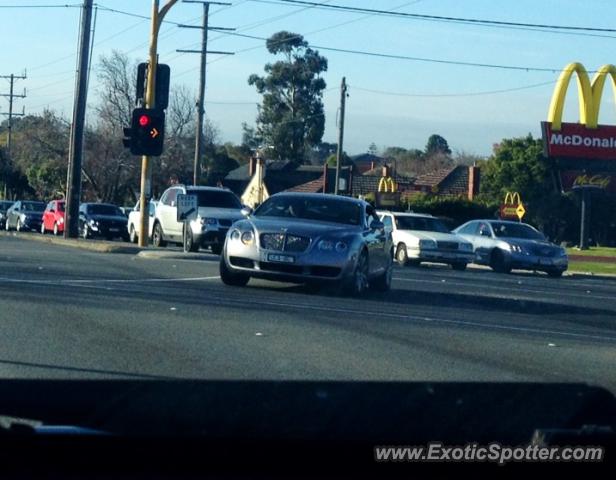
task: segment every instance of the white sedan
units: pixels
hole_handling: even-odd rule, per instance
[[[127,226],[131,243],[137,243],[139,235],[140,227],[140,214],[139,201],[138,201],[133,209],[128,215],[128,221]],[[149,232],[149,238],[152,238],[154,219],[156,205],[159,202],[151,200],[149,204],[149,216],[150,216],[148,224]]]
[[[431,215],[423,214],[380,211],[378,214],[385,226],[386,231],[391,231],[394,247],[395,257],[399,264],[404,266],[408,264],[419,265],[422,261],[449,264],[455,270],[465,270],[468,263],[474,262],[475,257],[472,244],[461,237],[450,232],[443,222]]]

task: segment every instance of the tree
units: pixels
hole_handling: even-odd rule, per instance
[[[547,160],[543,155],[543,148],[541,139],[535,139],[530,135],[520,138],[504,139],[500,144],[486,164],[482,172],[481,189],[481,194],[495,201],[502,201],[506,193],[510,191],[519,192],[523,201],[528,202],[544,198],[547,192],[555,190],[551,178],[549,165]]]
[[[482,169],[480,197],[489,201],[501,203],[507,192],[518,192],[527,211],[524,220],[534,224],[553,238],[558,239],[567,229],[566,225],[572,221],[571,214],[574,209],[566,206],[571,204],[569,199],[563,197],[557,189],[554,180],[554,171],[549,161],[543,154],[543,147],[541,139],[534,139],[530,134],[525,137],[509,139],[504,139],[497,145],[493,154]]]
[[[282,31],[271,36],[266,42],[267,50],[274,55],[282,55],[283,59],[275,62],[266,64],[264,68],[266,75],[261,77],[253,73],[248,80],[249,85],[254,85],[259,94],[263,95],[263,102],[258,108],[256,136],[262,138],[265,144],[273,147],[274,155],[281,159],[289,159],[299,164],[303,162],[309,149],[320,142],[324,132],[325,120],[322,93],[327,84],[319,75],[327,70],[327,60],[310,47],[301,35]]]
[[[312,148],[308,154],[307,158],[310,164],[315,165],[323,165],[330,156],[337,154],[337,143],[320,142]]]
[[[336,167],[337,161],[337,154],[332,154],[327,158],[326,162],[329,168],[330,167]],[[344,152],[341,157],[341,167],[344,166],[348,166],[352,164],[352,161],[348,155]]]
[[[38,197],[44,199],[63,196],[65,191],[69,137],[69,126],[67,121],[51,111],[46,110],[40,115],[29,115],[14,121],[10,168],[12,172],[12,188],[24,192],[31,188],[32,192]],[[28,179],[25,186],[23,179]]]
[[[223,179],[230,171],[238,167],[239,163],[235,160],[229,157],[226,148],[223,146],[215,149],[207,155],[209,168],[208,167],[207,183],[210,185],[215,185],[218,181]]]
[[[97,117],[86,133],[86,153],[83,168],[85,181],[84,198],[121,203],[136,200],[140,186],[141,158],[130,154],[119,140],[122,136],[122,129],[130,124],[131,113],[135,106],[137,63],[121,52],[114,51],[108,56],[102,56],[97,67],[97,72],[100,80],[99,101],[96,106]],[[173,174],[185,180],[192,178],[195,136],[195,95],[186,86],[178,85],[171,90],[169,106],[166,112],[165,139],[165,149],[163,155],[153,162],[152,185],[154,196],[166,187],[169,176]],[[216,139],[217,131],[206,118],[204,135],[207,144],[213,144]]]
[[[434,154],[443,154],[448,155],[452,153],[445,138],[437,134],[432,134],[429,138],[425,148],[425,153],[427,157]]]
[[[369,146],[367,152],[367,153],[375,156],[378,155],[378,150],[377,146],[373,141]]]

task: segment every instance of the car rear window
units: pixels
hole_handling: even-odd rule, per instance
[[[43,203],[35,202],[23,202],[22,205],[22,210],[28,211],[39,212],[43,212],[47,206]]]
[[[223,208],[238,209],[242,208],[239,200],[232,192],[226,191],[204,190],[188,190],[186,194],[197,196],[198,206],[203,207]]]
[[[494,222],[491,224],[496,237],[516,238],[536,240],[544,240],[545,238],[542,234],[529,226],[524,224]]]
[[[117,207],[112,205],[97,204],[95,205],[89,205],[87,209],[88,214],[95,215],[122,216],[124,216],[121,210]]]
[[[436,218],[426,217],[402,216],[396,216],[395,218],[397,229],[402,230],[429,231],[433,232],[448,233],[450,231],[444,223]]]

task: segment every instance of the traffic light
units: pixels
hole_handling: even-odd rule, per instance
[[[169,99],[170,73],[170,67],[165,64],[157,64],[155,94],[156,108],[163,109],[168,109]],[[138,68],[136,90],[136,102],[138,104],[144,100],[146,87],[147,77],[148,63],[139,63]]]
[[[130,148],[131,153],[137,155],[160,156],[163,150],[164,136],[165,112],[161,109],[155,109],[137,108],[133,110],[131,124],[131,128],[124,128],[124,138],[123,142],[126,147]]]

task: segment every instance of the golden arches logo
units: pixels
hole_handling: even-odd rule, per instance
[[[507,192],[505,196],[504,204],[507,205],[517,205],[522,203],[521,200],[520,196],[518,192]]]
[[[611,76],[614,98],[616,103],[616,66],[609,64],[601,66],[595,74],[591,82],[585,67],[580,63],[576,62],[568,64],[560,75],[553,94],[548,114],[548,120],[551,124],[552,130],[557,131],[561,130],[563,112],[566,95],[572,76],[576,73],[577,81],[580,122],[590,129],[597,129],[601,99],[607,76]]]
[[[385,193],[389,192],[393,193],[396,192],[396,186],[392,178],[390,177],[382,177],[379,182],[378,187],[378,191],[379,193],[383,192]]]

